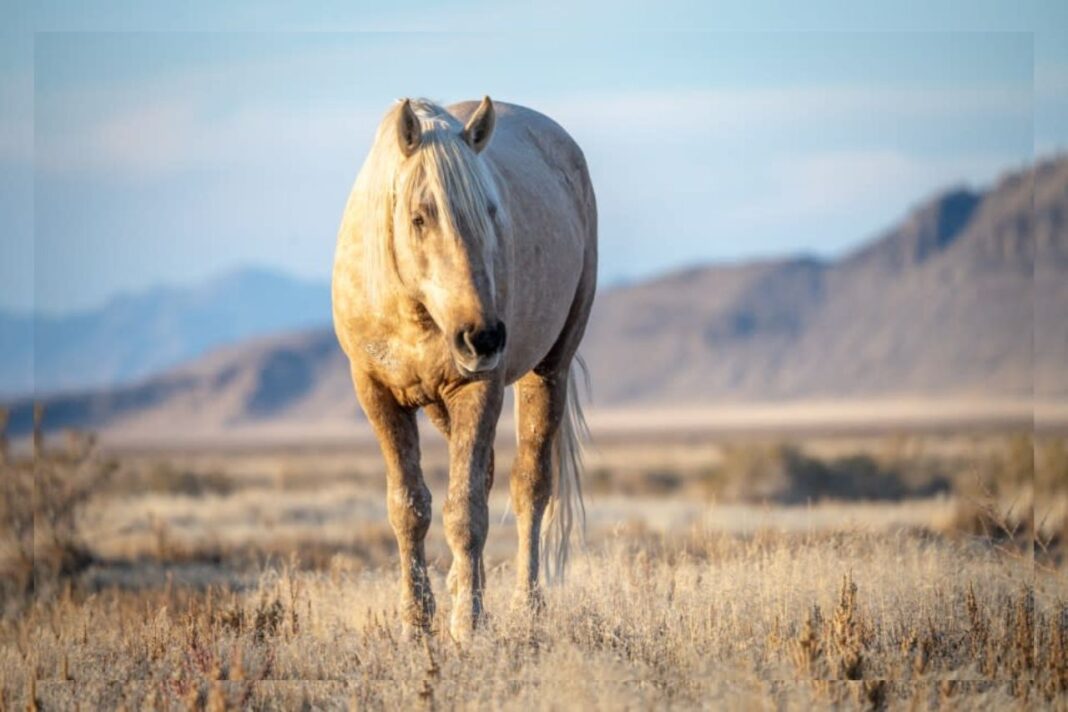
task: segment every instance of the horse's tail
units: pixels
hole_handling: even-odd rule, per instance
[[[584,544],[585,526],[585,512],[581,484],[583,445],[589,438],[589,431],[579,399],[577,371],[581,371],[587,395],[590,388],[588,370],[584,361],[576,354],[568,371],[564,414],[553,444],[553,462],[554,476],[553,489],[542,526],[542,548],[546,581],[562,580],[569,556],[571,534],[577,522],[581,539]]]

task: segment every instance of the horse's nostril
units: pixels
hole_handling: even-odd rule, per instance
[[[474,354],[474,349],[471,343],[471,337],[473,330],[469,328],[463,328],[455,333],[454,338],[454,346],[460,353]]]
[[[506,330],[503,322],[497,322],[496,326],[477,330],[470,328],[462,330],[456,335],[456,342],[457,348],[470,354],[481,357],[493,355],[503,348],[506,340]]]
[[[461,352],[467,353],[469,355],[477,355],[477,351],[474,342],[474,336],[477,332],[473,329],[466,329],[462,331],[461,330],[458,341],[458,346]]]

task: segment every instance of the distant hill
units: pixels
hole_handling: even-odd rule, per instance
[[[26,394],[33,390],[34,353],[33,348],[33,320],[28,316],[0,311],[0,397],[9,397]]]
[[[0,314],[0,394],[15,395],[35,391],[42,394],[78,389],[123,385],[180,364],[220,346],[257,336],[330,322],[329,288],[322,283],[302,281],[265,269],[248,268],[215,278],[194,288],[161,287],[145,292],[121,296],[96,309],[67,316],[38,316],[36,321],[28,315]]]
[[[809,399],[911,397],[986,399],[1068,399],[1068,159],[1061,158],[1009,176],[986,192],[952,190],[927,200],[881,236],[835,261],[802,257],[693,268],[635,285],[604,291],[599,295],[582,349],[593,373],[595,404],[672,406]],[[48,405],[49,426],[139,427],[179,428],[186,424],[219,429],[250,423],[312,422],[351,417],[357,412],[345,362],[328,328],[238,344],[133,386],[54,398]],[[16,430],[29,427],[29,403],[23,400],[14,411]]]
[[[1062,159],[1007,178],[988,193],[953,190],[929,200],[876,240],[832,263],[800,258],[689,270],[604,296],[583,345],[595,373],[599,400],[610,402],[685,402],[714,399],[748,401],[806,397],[941,396],[1029,396],[1034,388],[1048,396],[1068,396],[1068,160]]]

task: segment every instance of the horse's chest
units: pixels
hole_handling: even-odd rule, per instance
[[[366,339],[362,342],[361,355],[366,367],[378,381],[392,390],[401,402],[407,405],[420,406],[437,399],[440,388],[448,374],[451,362],[444,344],[430,335],[422,334],[417,338],[409,340],[386,336]]]

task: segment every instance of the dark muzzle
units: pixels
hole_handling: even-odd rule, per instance
[[[455,345],[458,352],[477,358],[492,356],[502,350],[506,341],[506,330],[503,322],[498,321],[494,326],[480,329],[470,327],[462,329],[454,335]]]

